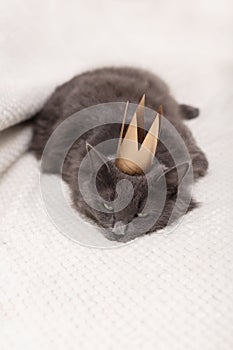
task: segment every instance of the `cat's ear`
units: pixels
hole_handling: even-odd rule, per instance
[[[86,148],[89,159],[90,165],[92,170],[94,174],[97,173],[100,168],[101,168],[107,172],[110,173],[110,169],[108,163],[107,165],[108,159],[105,155],[104,155],[98,151],[87,142],[86,143]]]
[[[163,176],[165,176],[168,190],[169,188],[172,189],[177,190],[178,187],[181,183],[184,177],[185,177],[189,170],[191,165],[189,161],[186,161],[170,168],[165,170],[163,174],[158,178],[158,180]]]

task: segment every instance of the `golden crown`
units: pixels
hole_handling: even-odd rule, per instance
[[[122,125],[119,140],[116,158],[115,163],[118,168],[122,171],[128,174],[133,175],[140,175],[147,172],[151,169],[153,162],[158,142],[161,120],[162,110],[162,106],[159,107],[159,110],[156,114],[155,119],[145,136],[144,123],[144,116],[145,98],[144,94],[139,103],[126,132],[124,138],[123,137],[125,126],[125,121],[127,113],[129,102],[126,103]]]

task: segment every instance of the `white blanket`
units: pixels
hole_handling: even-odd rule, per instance
[[[231,350],[233,346],[233,220],[232,151],[233,147],[232,94],[232,7],[230,1],[177,2],[159,1],[99,1],[87,0],[83,3],[75,1],[4,0],[0,6],[0,299],[0,350],[106,349],[207,350]],[[172,234],[160,233],[138,239],[133,243],[117,249],[103,250],[84,247],[69,240],[59,232],[47,217],[40,194],[39,177],[39,164],[33,155],[26,152],[31,135],[31,128],[25,124],[12,126],[30,117],[40,108],[56,86],[85,69],[110,64],[127,64],[148,68],[165,78],[179,101],[200,106],[201,116],[188,123],[199,144],[207,154],[210,164],[209,174],[194,187],[194,197],[203,204],[200,208],[185,216],[181,224]],[[79,230],[85,230],[85,226],[80,225]]]

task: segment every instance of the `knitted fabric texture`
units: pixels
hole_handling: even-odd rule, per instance
[[[212,2],[206,1],[213,12],[194,4],[190,9],[185,1],[169,5],[176,21],[166,18],[167,4],[159,1],[156,8],[152,1],[97,2],[88,0],[80,6],[77,1],[68,3],[40,1],[10,1],[1,2],[1,35],[0,128],[0,323],[0,350],[89,350],[93,349],[220,350],[231,350],[233,346],[233,220],[232,151],[233,147],[232,96],[232,66],[228,60],[231,41],[225,28],[231,24],[230,9],[217,8]],[[57,85],[88,68],[111,64],[131,64],[145,67],[162,76],[171,86],[173,93],[180,102],[196,105],[201,109],[200,117],[187,123],[201,147],[206,153],[210,163],[208,175],[196,184],[193,191],[195,197],[201,204],[199,208],[186,215],[180,225],[171,233],[164,231],[143,237],[128,245],[115,249],[91,249],[72,242],[58,231],[48,218],[41,198],[39,180],[39,162],[27,150],[31,135],[30,125],[21,122],[31,117],[38,111]],[[81,223],[77,229],[85,234],[86,226]],[[185,17],[188,23],[180,25]],[[212,45],[211,37],[217,38]],[[213,27],[217,20],[219,27]],[[214,45],[219,41],[219,49]]]

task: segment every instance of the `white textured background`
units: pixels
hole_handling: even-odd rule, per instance
[[[232,183],[233,163],[233,88],[232,1],[205,1],[130,1],[76,1],[2,0],[0,4],[0,223],[0,350],[9,350],[138,349],[175,350],[233,350],[233,187]],[[38,181],[39,165],[32,155],[25,153],[32,131],[24,125],[9,127],[29,117],[39,109],[57,84],[86,69],[108,64],[128,64],[148,68],[165,78],[178,100],[201,107],[201,117],[188,123],[199,143],[206,152],[210,162],[209,175],[194,187],[195,197],[202,202],[201,208],[186,216],[177,230],[172,235],[154,235],[142,238],[122,248],[110,250],[89,249],[73,243],[59,233],[49,221],[43,208]]]

